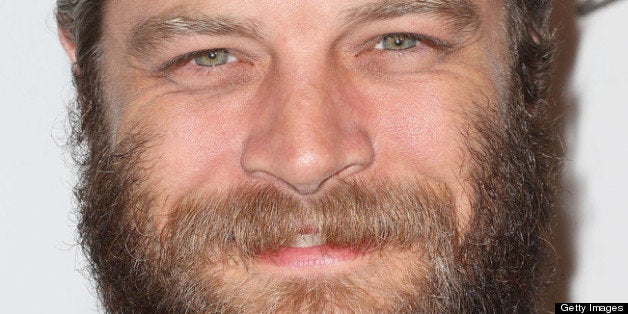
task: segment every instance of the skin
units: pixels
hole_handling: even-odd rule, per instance
[[[503,13],[501,1],[473,0],[479,19],[478,28],[463,30],[448,25],[446,18],[434,13],[411,14],[360,23],[344,23],[343,12],[374,1],[245,1],[223,1],[111,0],[106,8],[103,39],[103,77],[113,144],[138,127],[158,135],[159,140],[145,152],[153,162],[148,180],[157,205],[152,211],[158,226],[162,226],[174,203],[186,195],[222,192],[243,182],[270,184],[303,199],[322,194],[339,181],[387,179],[395,182],[415,178],[444,185],[454,197],[461,233],[473,214],[470,206],[473,196],[469,187],[468,150],[461,133],[470,129],[470,114],[487,111],[501,95],[501,75],[507,71],[507,47],[502,25]],[[257,21],[262,38],[252,38],[235,35],[186,35],[162,41],[159,46],[141,53],[132,52],[131,37],[138,25],[152,17],[184,14],[238,17]],[[176,64],[163,72],[162,65],[186,53],[218,48],[228,49],[236,60],[217,67],[200,67],[192,60]],[[403,52],[380,50],[376,48],[383,36],[396,33],[417,33],[446,42],[449,49],[424,41]],[[352,261],[341,261],[329,266],[298,269],[299,274],[340,271],[356,267]],[[74,46],[62,33],[62,39],[70,57],[74,57]],[[238,277],[237,270],[224,275]]]

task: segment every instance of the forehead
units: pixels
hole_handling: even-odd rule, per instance
[[[249,0],[219,1],[195,0],[182,1],[170,0],[114,0],[107,3],[105,11],[105,28],[113,27],[119,31],[126,30],[131,31],[139,25],[153,18],[162,18],[178,16],[217,16],[247,18],[262,28],[280,28],[285,27],[309,30],[322,27],[327,30],[333,30],[335,26],[340,28],[361,18],[386,18],[398,15],[422,13],[437,13],[453,18],[454,22],[465,22],[464,19],[475,18],[479,21],[490,19],[495,16],[501,16],[500,12],[503,5],[501,0],[333,0],[304,0],[300,1],[288,0]]]

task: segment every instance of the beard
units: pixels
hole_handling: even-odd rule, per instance
[[[142,130],[129,134],[113,147],[106,138],[91,141],[92,147],[76,191],[79,207],[79,238],[88,258],[104,308],[109,312],[221,312],[463,312],[538,311],[541,290],[547,283],[547,272],[543,262],[546,249],[546,236],[554,192],[556,160],[548,157],[547,139],[530,122],[521,101],[511,101],[491,116],[479,114],[464,137],[471,157],[468,180],[471,184],[472,216],[467,226],[460,226],[454,207],[454,201],[446,186],[438,182],[416,179],[395,182],[385,178],[370,182],[348,181],[338,183],[320,196],[304,201],[270,186],[244,183],[224,193],[187,195],[175,201],[162,226],[155,217],[156,197],[146,185],[152,163],[145,152],[159,139]],[[292,245],[304,232],[304,226],[314,227],[324,246],[333,249],[349,249],[368,261],[353,270],[336,274],[310,276],[274,276],[256,267],[260,259],[273,255]],[[105,107],[104,101],[94,92],[78,99]]]

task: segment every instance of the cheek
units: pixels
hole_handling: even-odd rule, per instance
[[[149,169],[149,186],[156,194],[158,199],[169,199],[173,201],[190,192],[205,190],[218,190],[222,187],[233,186],[233,181],[238,179],[240,145],[246,125],[234,106],[221,105],[221,103],[237,103],[234,99],[209,100],[200,96],[194,97],[173,94],[143,102],[135,112],[134,117],[126,119],[125,125],[133,124],[132,120],[144,130],[154,134],[156,139],[147,150],[148,160],[154,160]]]
[[[457,97],[461,91],[450,88],[445,81],[431,80],[430,82],[421,81],[374,88],[370,89],[366,99],[370,99],[369,106],[377,112],[378,126],[376,140],[378,154],[387,163],[382,166],[392,168],[412,174],[418,174],[425,175],[434,179],[450,181],[454,174],[459,175],[459,170],[466,150],[461,132],[467,122],[463,113],[470,104],[470,100]]]
[[[482,89],[464,84],[455,84],[446,80],[432,80],[367,89],[368,93],[364,99],[369,99],[369,107],[373,109],[378,121],[375,139],[377,155],[379,160],[378,171],[392,177],[419,177],[445,183],[456,201],[460,229],[463,233],[473,213],[471,206],[473,196],[469,181],[470,173],[469,152],[464,134],[471,126],[470,114],[477,111],[479,106],[483,106],[482,99],[486,102]]]

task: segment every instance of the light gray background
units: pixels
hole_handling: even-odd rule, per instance
[[[69,73],[69,65],[58,43],[52,13],[54,0],[0,1],[0,100],[0,238],[0,313],[87,313],[97,311],[97,304],[88,280],[81,273],[83,262],[79,251],[75,246],[71,188],[74,180],[71,160],[62,147],[66,128],[65,106],[73,94]],[[566,301],[581,302],[628,301],[628,253],[626,249],[628,230],[628,142],[628,102],[625,95],[628,90],[628,1],[620,1],[575,23],[566,21],[563,26],[568,32],[580,36],[563,41],[573,66],[573,77],[565,84],[567,126],[565,140],[569,153],[565,178],[567,182],[564,211],[560,216],[559,279],[565,279],[569,297]],[[557,10],[569,10],[574,7],[559,1]]]

